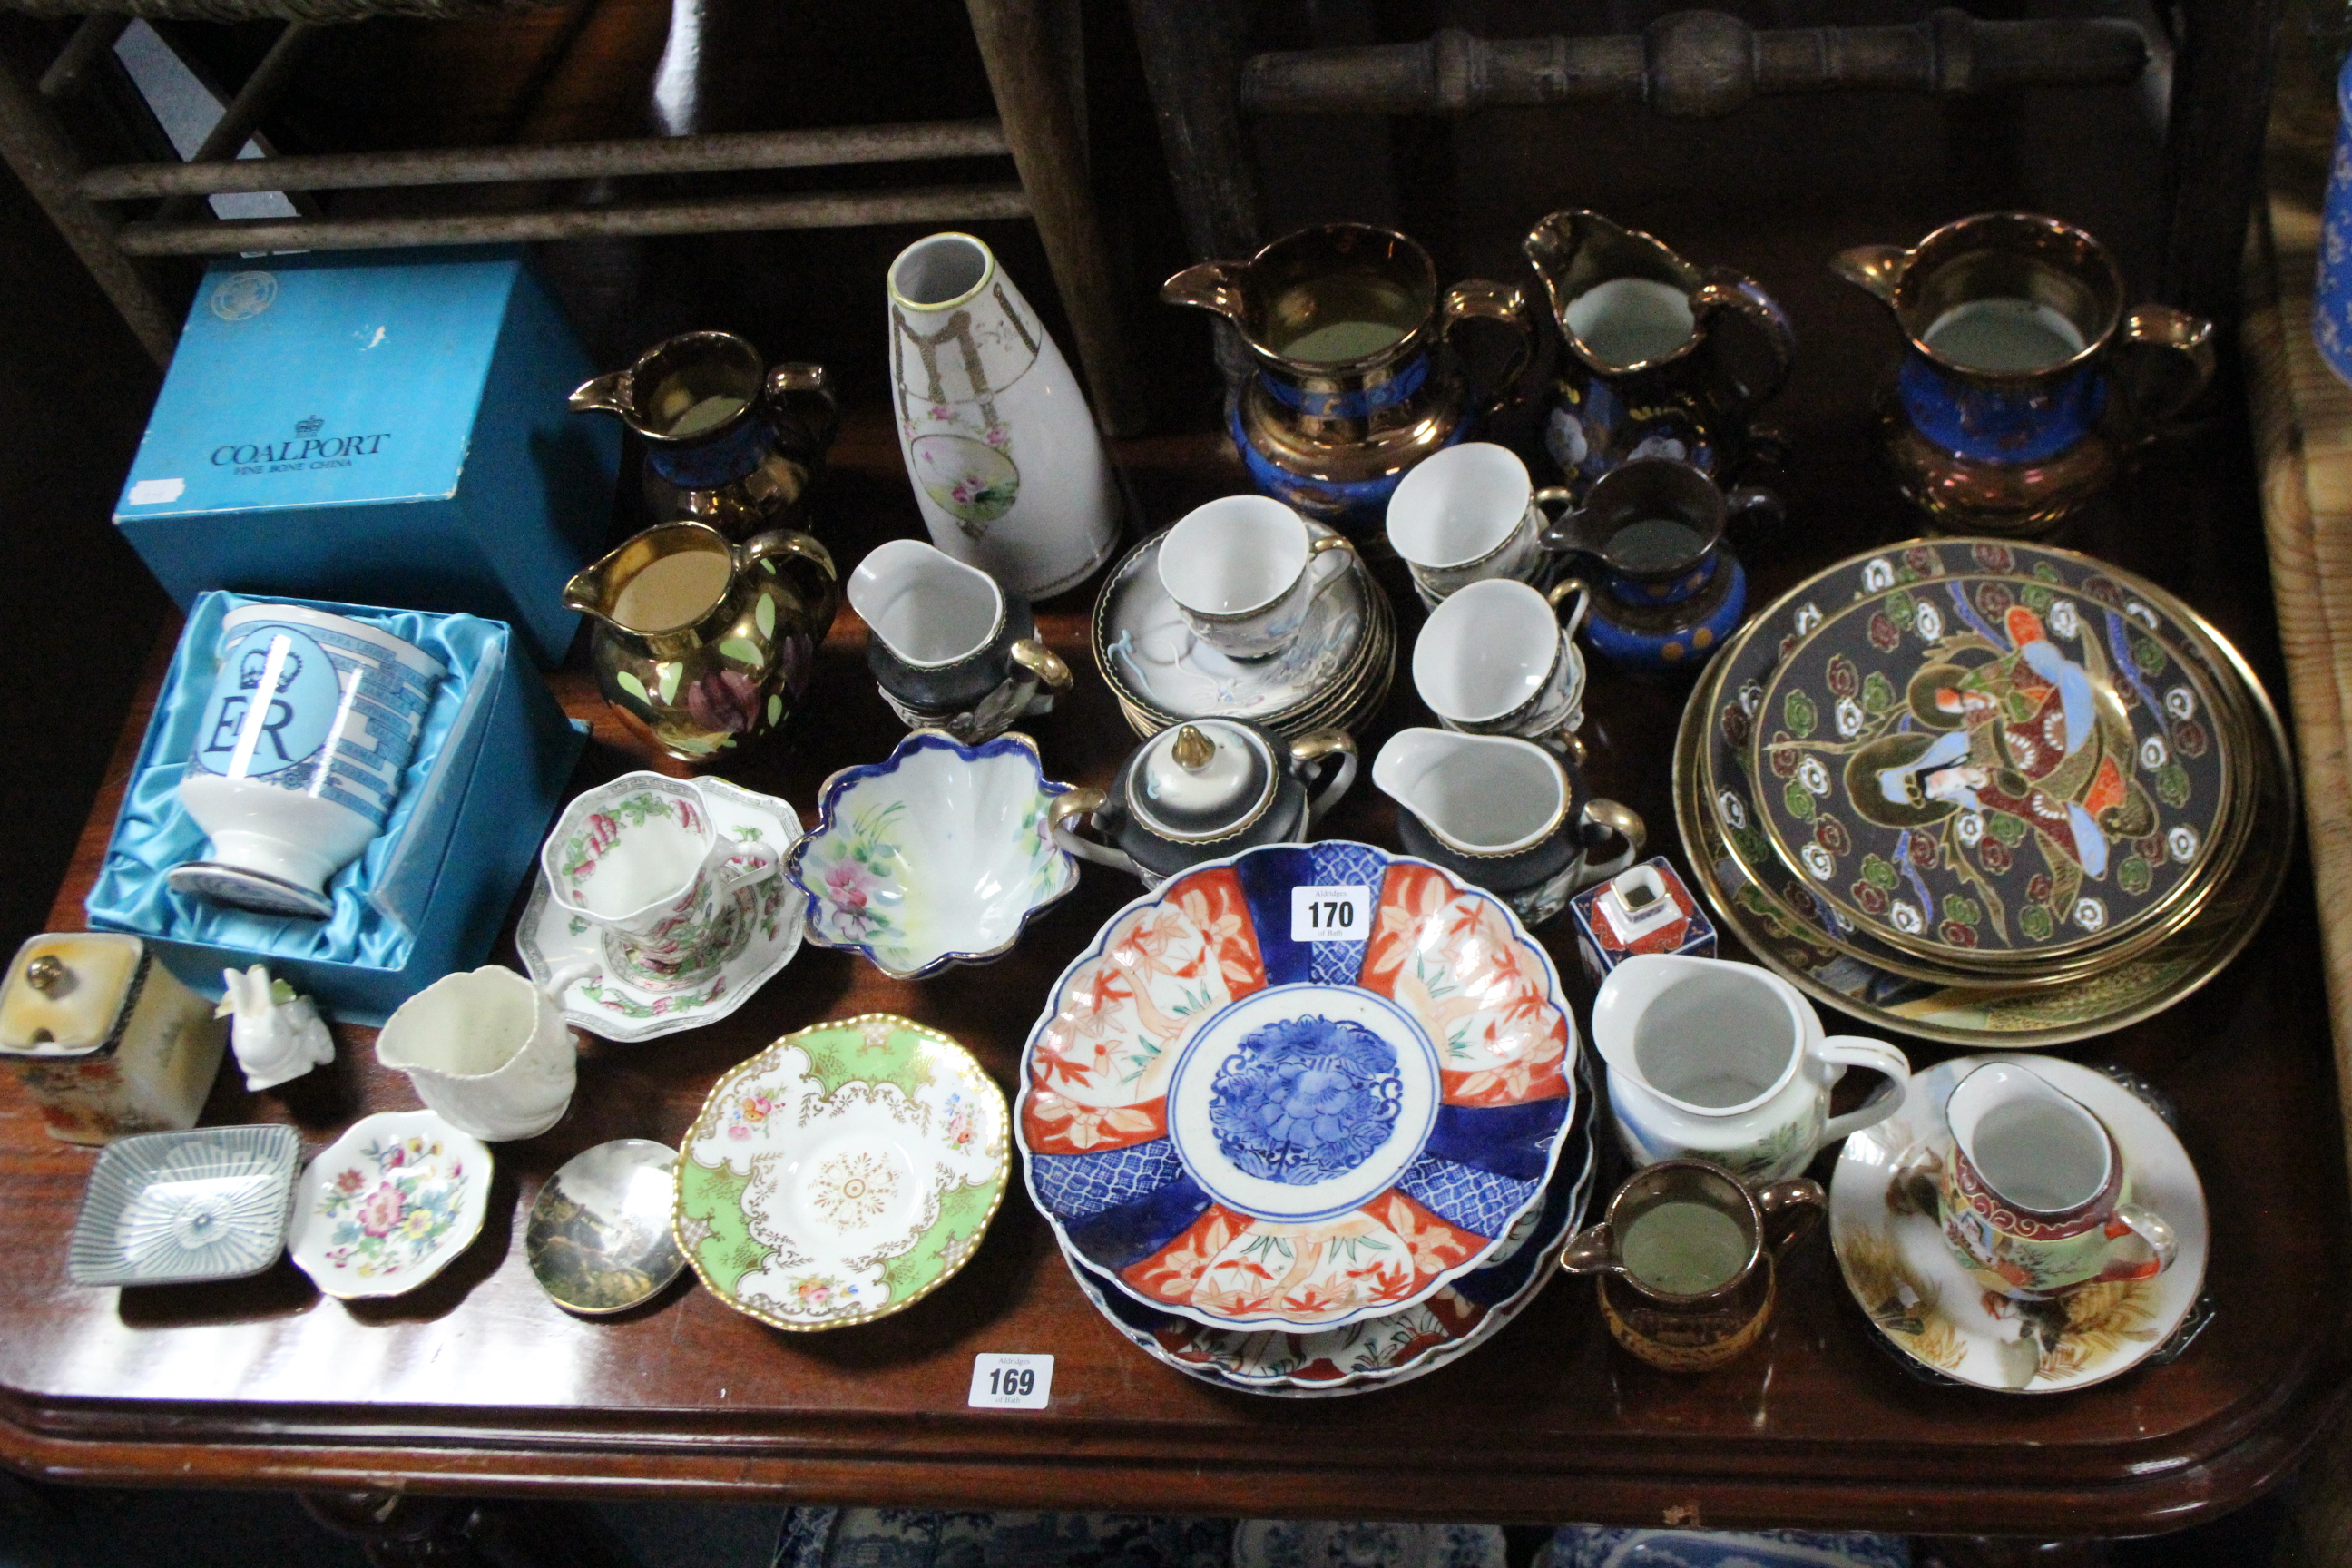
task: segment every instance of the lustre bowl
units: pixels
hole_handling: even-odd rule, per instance
[[[788,854],[785,871],[805,901],[807,937],[822,946],[859,952],[893,979],[920,979],[960,963],[984,963],[1009,952],[1031,917],[1076,886],[1077,864],[1054,839],[1047,826],[1051,802],[1072,786],[1046,780],[1034,742],[1010,732],[971,748],[940,731],[916,730],[901,740],[887,762],[845,768],[830,776],[819,795],[819,824]]]
[[[1069,1251],[1139,1300],[1215,1327],[1334,1328],[1404,1310],[1489,1260],[1518,1217],[1540,1203],[1574,1108],[1578,1037],[1550,961],[1502,900],[1430,864],[1359,843],[1262,847],[1187,872],[1125,908],[1060,977],[1026,1043],[1016,1127],[1032,1195]]]

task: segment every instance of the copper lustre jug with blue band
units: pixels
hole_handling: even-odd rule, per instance
[[[1912,247],[1859,246],[1832,258],[1832,270],[1887,305],[1907,340],[1890,397],[1882,400],[1883,443],[1905,494],[1947,531],[2030,534],[2055,528],[2105,489],[2124,458],[2203,391],[2216,366],[2210,321],[2148,303],[2126,310],[2124,277],[2112,254],[2089,233],[2056,219],[2026,213],[1993,213],[1964,218],[1937,229]]]
[[[571,393],[570,408],[618,416],[645,443],[642,477],[645,495],[656,521],[697,521],[740,541],[793,519],[835,433],[839,410],[824,365],[785,361],[770,369],[755,346],[732,333],[705,331],[677,335],[647,350],[628,368],[593,378]]]
[[[1453,349],[1454,331],[1466,320],[1508,324],[1520,341],[1496,387],[1508,390],[1527,363],[1533,337],[1520,289],[1473,279],[1440,292],[1433,263],[1424,249],[1403,234],[1360,224],[1335,224],[1303,229],[1270,243],[1247,260],[1202,262],[1172,276],[1160,289],[1164,301],[1211,310],[1234,323],[1255,363],[1255,372],[1227,398],[1229,434],[1260,490],[1353,537],[1374,534],[1401,478],[1421,458],[1466,437],[1476,413],[1501,398],[1477,402]]]
[[[1521,248],[1545,288],[1564,347],[1543,419],[1543,442],[1574,496],[1628,460],[1658,457],[1686,463],[1724,482],[1751,458],[1772,456],[1780,442],[1750,426],[1756,412],[1781,390],[1794,360],[1794,337],[1784,311],[1754,279],[1726,268],[1701,268],[1647,233],[1623,227],[1598,213],[1580,209],[1552,213],[1535,224]]]

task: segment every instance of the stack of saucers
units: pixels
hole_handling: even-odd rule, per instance
[[[1593,1155],[1578,1037],[1549,961],[1501,901],[1433,868],[1353,842],[1259,847],[1173,879],[1117,915],[1058,981],[1024,1050],[1016,1128],[1031,1192],[1085,1292],[1138,1346],[1184,1373],[1235,1389],[1285,1395],[1350,1392],[1428,1373],[1492,1336],[1538,1290],[1560,1244],[1581,1222]]]
[[[1340,555],[1326,568],[1342,575],[1316,603],[1297,637],[1280,652],[1257,659],[1231,658],[1195,638],[1159,579],[1158,557],[1165,532],[1144,541],[1111,571],[1097,600],[1092,630],[1095,658],[1131,727],[1147,737],[1179,722],[1207,717],[1247,719],[1289,739],[1323,728],[1352,729],[1375,711],[1387,696],[1397,656],[1393,613],[1386,595],[1354,555]],[[1332,531],[1310,522],[1318,535]]]
[[[1953,539],[1914,543],[1843,561],[1805,581],[1751,619],[1720,651],[1691,697],[1675,753],[1675,802],[1686,848],[1712,903],[1759,958],[1825,1002],[1885,1027],[1959,1046],[2045,1047],[2105,1033],[2160,1011],[2210,980],[2249,940],[2274,900],[2293,850],[2296,811],[2290,756],[2274,709],[2236,650],[2195,613],[2157,586],[2089,556],[2003,541]]]

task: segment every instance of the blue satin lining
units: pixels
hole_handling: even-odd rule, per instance
[[[85,906],[90,926],[182,942],[394,972],[405,967],[415,939],[412,926],[425,910],[478,747],[445,744],[463,718],[472,731],[488,704],[467,699],[494,690],[509,641],[502,624],[468,616],[377,609],[295,599],[261,600],[214,590],[195,599],[167,675],[101,868]],[[209,840],[181,806],[175,791],[218,665],[221,618],[233,608],[257,602],[310,605],[399,636],[440,661],[449,672],[439,683],[384,830],[330,882],[334,914],[324,921],[255,914],[172,891],[163,879],[171,867],[206,857]]]

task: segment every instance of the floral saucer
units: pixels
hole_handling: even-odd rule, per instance
[[[486,1146],[429,1110],[379,1113],[361,1119],[313,1160],[297,1183],[289,1253],[326,1294],[345,1299],[403,1294],[425,1283],[471,1246],[485,1220],[492,1161]]]
[[[1094,615],[1096,658],[1115,692],[1143,709],[1173,718],[1231,717],[1263,721],[1331,693],[1361,664],[1380,609],[1374,603],[1381,592],[1351,553],[1331,552],[1316,570],[1340,574],[1341,580],[1315,602],[1299,634],[1286,650],[1265,658],[1235,660],[1199,642],[1161,584],[1156,564],[1164,532],[1139,544],[1106,580]],[[1310,521],[1318,536],[1334,531]]]
[[[604,970],[598,931],[554,903],[543,868],[534,867],[532,887],[516,932],[517,946],[532,981],[543,988],[569,970],[583,973],[563,985],[560,1003],[568,1025],[614,1041],[641,1041],[717,1022],[731,1014],[795,956],[803,936],[801,907],[782,872],[737,890],[743,943],[713,978],[683,993],[646,991]],[[709,777],[694,780],[719,830],[740,841],[769,843],[783,857],[802,837],[797,815],[787,802]]]
[[[1336,1328],[1402,1310],[1490,1260],[1522,1214],[1539,1205],[1574,1110],[1578,1037],[1549,960],[1503,902],[1434,867],[1361,843],[1260,847],[1177,877],[1123,910],[1060,977],[1025,1047],[1018,1125],[1031,1194],[1066,1246],[1139,1300],[1216,1327]],[[1301,909],[1323,909],[1343,933],[1318,941],[1299,925]]]
[[[1015,731],[968,747],[941,731],[918,730],[902,738],[886,762],[841,769],[829,777],[820,792],[817,826],[784,857],[784,873],[805,905],[804,928],[817,945],[858,952],[892,979],[922,979],[957,963],[985,963],[1009,952],[1032,918],[1077,886],[1077,862],[1053,838],[1047,819],[1053,799],[1071,786],[1046,780],[1034,742]]]
[[[1132,1342],[1166,1365],[1216,1386],[1281,1397],[1315,1398],[1357,1394],[1411,1381],[1450,1363],[1501,1331],[1547,1284],[1560,1248],[1582,1224],[1597,1164],[1591,1056],[1580,1053],[1577,1067],[1579,1114],[1540,1207],[1521,1215],[1488,1263],[1405,1310],[1337,1329],[1299,1333],[1215,1329],[1137,1301],[1065,1251],[1074,1275],[1090,1301]]]
[[[719,1080],[683,1141],[673,1227],[679,1247],[706,1286],[728,1305],[782,1330],[819,1330],[858,1324],[901,1310],[940,1286],[969,1260],[999,1206],[1010,1173],[1004,1096],[968,1051],[944,1035],[897,1016],[874,1014],[805,1028],[781,1039]]]
[[[2121,1374],[2165,1343],[2198,1302],[2208,1260],[2209,1226],[2205,1198],[2193,1164],[2173,1131],[2147,1102],[2101,1071],[2052,1058],[1988,1055],[1945,1061],[1916,1076],[1906,1106],[1894,1117],[1848,1137],[1832,1178],[1829,1214],[1832,1244],[1849,1290],[1889,1342],[1916,1362],[1960,1383],[1997,1391],[2041,1394],[2086,1387]],[[1973,1280],[1946,1243],[1936,1212],[1935,1177],[1921,1167],[1950,1146],[1942,1110],[1955,1085],[1977,1067],[1994,1061],[2020,1061],[2092,1110],[2111,1131],[2134,1181],[2134,1198],[2168,1221],[2179,1243],[2174,1266],[2152,1279],[2086,1285],[2052,1302],[2024,1302],[1988,1291]]]

